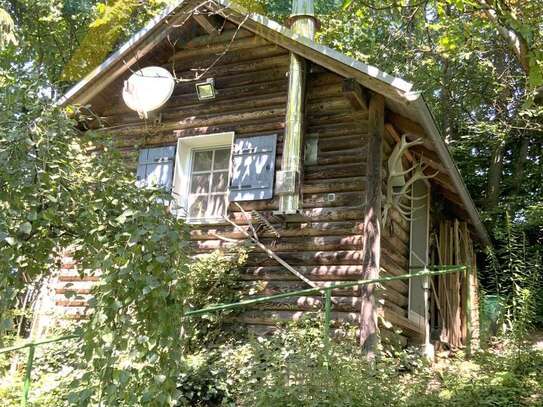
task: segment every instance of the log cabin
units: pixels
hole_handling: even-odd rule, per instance
[[[242,286],[257,283],[264,295],[373,277],[406,274],[418,267],[461,264],[472,267],[472,274],[454,274],[432,278],[426,283],[420,279],[393,281],[378,287],[370,286],[333,292],[332,320],[357,324],[362,344],[374,341],[380,325],[383,338],[394,331],[402,344],[423,342],[428,328],[432,337],[454,348],[466,343],[468,298],[476,299],[477,287],[475,245],[489,246],[488,235],[422,94],[407,82],[340,53],[313,40],[318,26],[311,1],[296,0],[286,27],[227,0],[183,0],[169,7],[76,85],[60,100],[62,105],[90,105],[100,131],[111,133],[133,169],[135,178],[144,185],[154,181],[172,190],[178,215],[191,225],[191,242],[196,255],[227,247],[233,239],[243,239],[251,221],[269,223],[273,229],[260,235],[263,245],[273,245],[273,252],[299,274],[294,274],[260,249],[252,252],[242,275]],[[170,99],[146,118],[127,107],[122,98],[123,87],[134,70],[149,66],[164,67],[177,79]],[[322,297],[308,295],[259,305],[240,314],[237,319],[257,332],[265,332],[281,320],[293,320],[322,307]],[[48,302],[74,318],[85,312],[84,303],[65,298],[66,284],[86,299],[95,278],[80,278],[68,257],[52,286]],[[203,95],[200,85],[208,85]]]

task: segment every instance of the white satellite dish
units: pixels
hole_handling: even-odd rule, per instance
[[[171,96],[175,85],[175,81],[170,73],[165,68],[154,66],[149,66],[134,72],[129,79],[125,81],[122,96],[127,106],[131,109],[137,111],[141,118],[147,118],[147,113],[156,110],[166,103]]]

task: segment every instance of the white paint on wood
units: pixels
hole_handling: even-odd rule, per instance
[[[429,221],[430,191],[429,184],[425,181],[418,181],[413,184],[411,206],[410,245],[410,255],[409,264],[411,268],[410,273],[419,272],[414,267],[424,268],[428,266],[429,232]],[[409,280],[409,294],[408,313],[409,319],[418,324],[419,326],[424,327],[425,323],[424,278],[413,278]]]
[[[189,194],[191,161],[192,153],[195,149],[210,148],[231,147],[234,139],[234,132],[226,132],[213,134],[179,138],[177,144],[177,151],[175,161],[175,165],[173,183],[173,196],[176,202],[176,213],[181,217],[186,217],[188,206],[188,198]]]

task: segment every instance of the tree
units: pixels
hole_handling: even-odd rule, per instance
[[[474,2],[441,0],[423,3],[410,1],[388,3],[358,0],[344,2],[345,13],[323,18],[322,40],[359,58],[412,81],[422,90],[441,124],[442,134],[450,145],[476,201],[489,212],[500,212],[503,205],[513,205],[512,211],[523,211],[525,207],[541,200],[541,187],[531,181],[541,180],[541,164],[538,159],[543,129],[543,109],[533,103],[541,82],[543,57],[540,50],[543,36],[539,10],[543,7],[541,0],[519,2],[511,1],[490,2],[483,0]]]
[[[89,321],[82,328],[82,352],[90,371],[80,382],[80,392],[73,396],[73,401],[84,405],[89,402],[111,405],[123,400],[129,405],[166,405],[176,390],[176,377],[180,369],[182,342],[180,330],[187,285],[184,277],[188,269],[186,229],[183,222],[170,214],[164,202],[168,197],[163,191],[155,189],[137,189],[133,175],[117,152],[108,146],[108,141],[90,132],[82,133],[77,130],[77,122],[45,96],[46,85],[27,71],[3,71],[4,87],[0,100],[0,202],[0,337],[4,339],[13,322],[12,311],[21,295],[30,287],[36,286],[58,269],[59,260],[66,250],[76,259],[80,275],[100,273],[100,284],[94,294]],[[69,115],[77,117],[77,110]]]

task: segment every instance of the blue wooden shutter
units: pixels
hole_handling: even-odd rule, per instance
[[[175,146],[168,146],[164,147],[140,149],[137,172],[137,182],[139,187],[143,187],[158,186],[163,188],[168,191],[172,189],[173,172],[175,156]]]
[[[273,185],[275,170],[275,163],[277,134],[269,135],[239,138],[234,141],[232,156],[232,171],[229,197],[230,201],[241,201],[270,199],[273,195]]]

